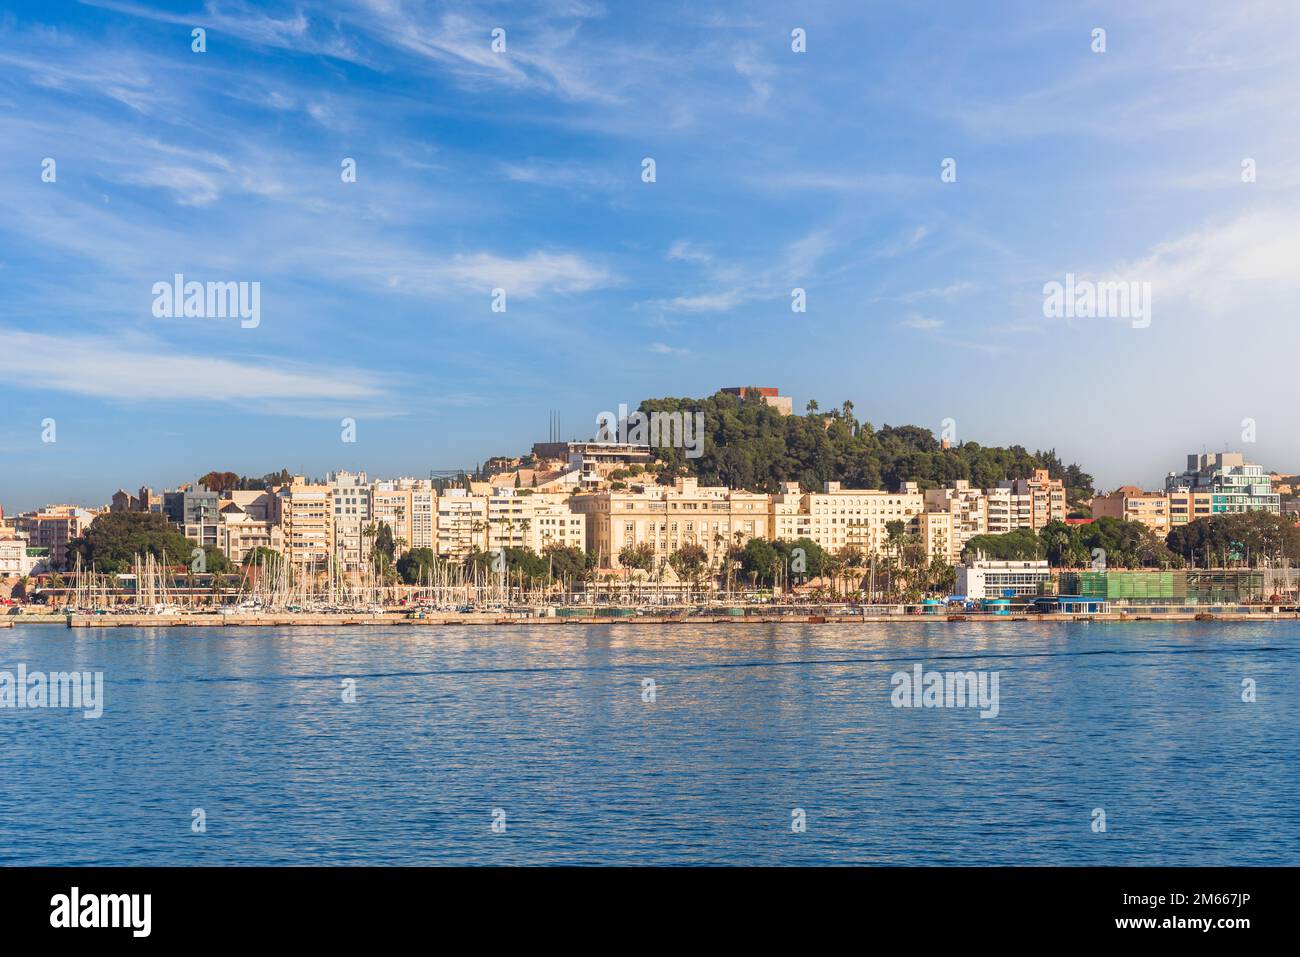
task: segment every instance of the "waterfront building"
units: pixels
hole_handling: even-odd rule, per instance
[[[924,495],[926,513],[945,513],[949,515],[949,561],[954,563],[959,559],[966,544],[971,538],[988,533],[988,502],[983,490],[971,487],[967,480],[957,480],[950,483],[947,487],[927,490]]]
[[[570,509],[568,495],[531,492],[527,490],[504,487],[492,489],[488,497],[489,544],[492,549],[509,547],[528,548],[540,555],[549,546],[586,548],[586,516]]]
[[[951,564],[955,564],[960,559],[961,547],[956,544],[957,539],[954,530],[954,515],[948,511],[926,511],[917,516],[920,540],[925,554],[931,558],[939,558]]]
[[[1268,477],[1261,466],[1246,461],[1242,453],[1218,452],[1188,455],[1186,469],[1181,473],[1170,472],[1165,481],[1166,492],[1197,493],[1209,496],[1210,514],[1233,513],[1256,511],[1281,512],[1280,495],[1273,490]]]
[[[895,551],[902,537],[891,538],[889,527],[892,522],[903,522],[902,535],[922,535],[920,517],[924,512],[924,499],[914,483],[906,483],[897,491],[844,489],[839,482],[827,481],[822,492],[808,493],[804,504],[810,519],[808,537],[832,555],[851,545],[865,555],[885,555]]]
[[[997,490],[990,490],[990,497],[994,491],[1001,493],[1005,490],[1008,494],[1004,496],[999,493],[999,502],[1005,502],[1006,510],[1005,532],[1020,528],[1030,528],[1037,532],[1053,521],[1063,521],[1066,515],[1066,496],[1062,479],[1051,479],[1047,469],[1035,469],[1031,477],[1000,482]],[[990,532],[994,532],[992,516],[990,512]]]
[[[1194,605],[1222,606],[1251,601],[1265,601],[1275,597],[1293,601],[1300,584],[1296,571],[1289,568],[1228,568],[1206,569],[1191,568],[1166,570],[1148,569],[1089,571],[1062,571],[1061,589],[1078,595],[1132,604],[1163,606]]]
[[[727,547],[745,544],[750,538],[769,538],[768,495],[717,487],[700,487],[695,478],[677,478],[673,486],[635,485],[625,490],[612,490],[576,495],[570,501],[570,509],[585,516],[587,548],[597,553],[599,568],[620,569],[618,555],[626,545],[649,544],[658,570],[675,551],[690,543],[705,548],[711,568],[720,566]]]
[[[352,473],[343,469],[327,475],[333,512],[331,549],[337,570],[344,572],[356,572],[369,562],[372,539],[365,533],[371,521],[371,489],[365,472]]]
[[[19,533],[26,535],[31,548],[45,550],[53,567],[64,567],[67,557],[67,545],[71,540],[80,536],[97,516],[98,512],[73,505],[48,505],[37,511],[23,513],[17,516],[16,529]]]
[[[0,525],[0,579],[9,578],[18,578],[32,574],[41,559],[32,553],[28,537],[22,532]]]
[[[993,599],[1007,597],[1031,597],[1046,593],[1050,589],[1051,573],[1048,561],[1042,560],[1022,560],[994,561],[976,560],[957,567],[957,594],[976,600]]]
[[[793,542],[801,538],[812,540],[812,518],[807,509],[806,496],[798,482],[787,482],[782,484],[782,491],[769,496],[769,527],[772,539]]]
[[[221,503],[219,494],[203,486],[186,487],[182,490],[163,493],[163,509],[168,519],[186,537],[199,546],[218,547]]]
[[[230,493],[231,498],[223,499],[218,530],[218,546],[230,562],[241,564],[251,549],[264,548],[281,553],[283,546],[281,527],[272,520],[275,507],[273,494],[266,491],[238,491]]]
[[[327,568],[332,551],[333,537],[332,489],[330,485],[309,483],[304,476],[294,476],[289,484],[278,487],[275,491],[274,521],[281,527],[283,557],[294,565],[322,571]]]
[[[437,498],[436,504],[437,514],[435,529],[436,552],[439,556],[463,558],[477,551],[489,550],[488,497],[462,488],[445,489]]]

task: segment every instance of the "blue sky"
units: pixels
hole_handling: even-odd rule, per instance
[[[590,437],[598,412],[659,395],[705,395],[724,385],[763,384],[823,407],[849,399],[873,425],[956,421],[958,439],[1048,448],[1094,472],[1101,485],[1156,484],[1192,450],[1239,447],[1266,466],[1300,472],[1300,424],[1292,414],[1300,284],[1300,20],[1286,3],[896,3],[704,3],[475,5],[409,2],[134,3],[9,3],[0,20],[0,496],[8,512],[56,500],[102,504],[117,487],[171,486],[214,468],[250,474],[362,467],[386,476],[465,466],[546,439],[548,410],[560,411],[567,437]],[[1043,285],[1067,274],[1152,283],[1152,323],[1043,317]],[[152,316],[152,285],[180,273],[193,280],[261,282],[261,322]],[[357,419],[357,443],[340,442],[341,417]],[[807,313],[791,313],[791,288],[807,289]],[[507,289],[507,312],[490,311],[494,287]],[[191,51],[192,28],[206,29],[206,53]],[[957,182],[941,182],[940,163],[955,158]],[[806,30],[807,53],[791,51],[793,28]],[[357,182],[341,181],[343,159],[356,159]],[[642,182],[642,158],[655,158],[656,182]],[[57,422],[57,442],[40,441],[45,418]],[[41,181],[43,159],[56,159],[56,182]],[[1242,444],[1244,418],[1255,420],[1257,442]],[[1244,158],[1256,161],[1256,182],[1241,182]],[[506,52],[490,49],[495,27],[506,30]],[[1096,27],[1106,29],[1106,52],[1091,50]]]

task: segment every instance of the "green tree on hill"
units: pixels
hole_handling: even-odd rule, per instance
[[[707,398],[661,398],[642,401],[640,412],[702,413],[705,431],[701,456],[687,459],[685,448],[658,448],[660,483],[669,484],[675,475],[694,475],[702,483],[772,493],[785,482],[796,481],[806,490],[819,490],[825,481],[838,481],[851,488],[896,488],[901,481],[918,481],[924,489],[963,479],[978,487],[994,487],[1001,481],[1030,476],[1036,468],[1046,468],[1066,483],[1072,501],[1091,493],[1092,479],[1077,465],[1062,465],[1054,450],[1032,454],[1021,446],[987,447],[969,441],[944,449],[929,429],[913,425],[875,427],[855,419],[851,402],[829,412],[820,412],[816,401],[809,401],[807,415],[783,415],[752,391],[743,397],[721,392]]]
[[[153,555],[160,562],[165,559],[170,564],[188,564],[195,545],[168,522],[165,516],[157,513],[123,512],[110,512],[98,515],[83,534],[69,542],[65,570],[74,567],[78,555],[84,568],[103,572],[122,573],[130,571],[137,556]]]

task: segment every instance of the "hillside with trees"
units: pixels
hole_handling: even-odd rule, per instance
[[[66,567],[71,570],[79,555],[83,567],[101,572],[123,573],[130,571],[137,556],[151,555],[160,562],[183,564],[190,562],[194,544],[158,513],[110,512],[97,516],[82,536],[72,539],[68,544]],[[224,555],[214,548],[205,549],[207,560],[225,562]]]
[[[966,441],[945,450],[929,429],[913,425],[875,427],[856,419],[851,401],[829,411],[819,411],[817,402],[809,402],[806,415],[783,415],[751,391],[745,398],[721,392],[707,398],[662,398],[642,401],[640,412],[703,412],[705,433],[703,452],[699,458],[687,458],[683,448],[655,448],[661,462],[660,481],[667,484],[677,475],[694,475],[702,483],[765,492],[776,492],[784,481],[798,481],[804,490],[819,490],[825,481],[838,481],[851,488],[896,488],[901,481],[918,481],[924,489],[963,479],[978,487],[993,487],[1003,480],[1027,477],[1038,467],[1065,481],[1070,500],[1093,495],[1092,478],[1076,464],[1064,465],[1054,450],[1031,452],[1020,446],[996,447]]]

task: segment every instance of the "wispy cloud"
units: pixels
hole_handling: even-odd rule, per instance
[[[377,376],[363,371],[339,367],[314,367],[273,359],[245,360],[180,353],[154,343],[139,341],[131,347],[109,340],[80,336],[57,336],[0,328],[0,337],[24,357],[25,378],[9,385],[21,388],[26,382],[37,388],[116,401],[145,402],[217,403],[259,408],[263,412],[294,415],[334,415],[338,409],[381,408],[389,395]]]
[[[449,264],[434,270],[435,274],[442,275],[468,289],[504,288],[509,296],[524,298],[534,297],[546,291],[566,293],[581,292],[609,285],[614,280],[609,271],[576,254],[537,251],[520,258],[508,258],[484,252],[454,256]]]

